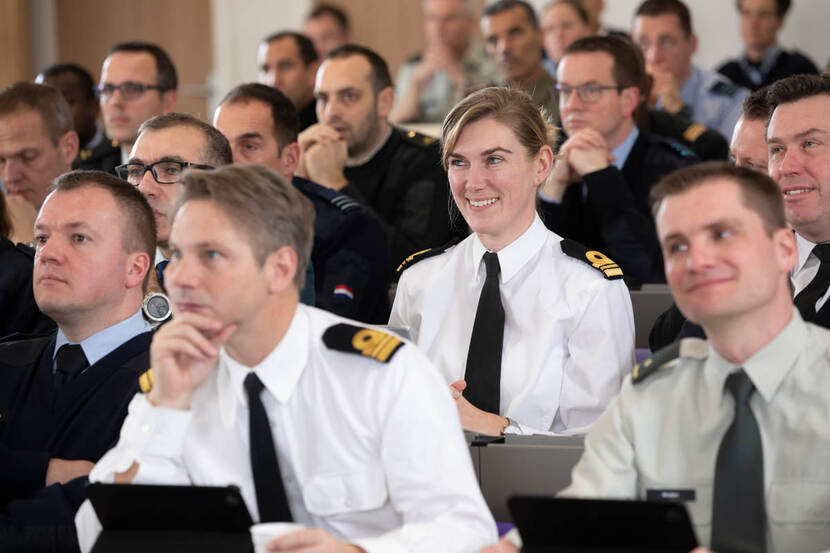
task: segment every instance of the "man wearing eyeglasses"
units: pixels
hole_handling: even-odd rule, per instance
[[[561,147],[553,172],[540,191],[545,224],[560,236],[578,241],[593,250],[602,251],[619,264],[626,275],[639,282],[665,282],[660,248],[648,202],[649,189],[661,176],[698,160],[691,151],[678,144],[638,129],[632,116],[640,102],[640,87],[646,77],[642,59],[623,37],[609,36],[580,39],[567,48],[558,67],[559,106],[563,127],[569,137]]]
[[[102,67],[101,80],[98,86],[100,106],[107,135],[118,142],[121,150],[122,162],[127,160],[138,135],[138,130],[142,123],[154,116],[173,111],[177,98],[177,75],[176,70],[169,56],[157,45],[141,42],[125,42],[111,47]]]

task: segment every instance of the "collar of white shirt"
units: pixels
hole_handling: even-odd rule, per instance
[[[760,394],[769,403],[783,380],[794,366],[798,357],[807,346],[808,334],[807,328],[797,309],[793,308],[793,318],[786,327],[766,345],[741,364]],[[726,360],[712,348],[710,342],[709,349],[711,366],[721,378],[721,387],[725,384],[726,377],[740,366]]]
[[[287,332],[280,342],[266,357],[263,361],[254,367],[248,367],[231,358],[223,347],[220,351],[217,372],[217,391],[220,414],[226,427],[234,426],[236,412],[238,403],[247,406],[247,397],[243,383],[248,373],[253,370],[263,383],[266,389],[281,403],[288,402],[306,365],[310,353],[308,336],[310,324],[304,305],[298,305]]]
[[[550,233],[536,214],[532,224],[519,238],[498,252],[500,270],[501,284],[507,283],[539,250]],[[489,250],[483,245],[478,236],[474,235],[469,261],[477,280],[486,277],[485,270],[480,269],[483,256]]]
[[[80,342],[81,347],[91,367],[95,363],[137,335],[152,329],[143,317],[140,309],[135,313],[127,318],[88,337]],[[53,362],[60,347],[65,344],[73,344],[59,328],[56,337],[55,348],[53,352]]]
[[[793,274],[796,274],[804,269],[806,264],[812,253],[812,251],[816,244],[808,240],[796,232],[795,235],[797,244],[798,256],[798,260],[797,264],[793,270]]]

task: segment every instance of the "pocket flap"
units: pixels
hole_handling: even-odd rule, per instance
[[[384,471],[379,467],[373,467],[347,473],[316,475],[310,477],[303,487],[303,496],[307,509],[314,514],[324,516],[355,511],[366,511],[378,508],[384,504],[388,496],[384,476]]]
[[[784,482],[772,483],[768,503],[768,514],[771,519],[777,522],[788,523],[830,523],[830,482],[803,481],[795,482]]]

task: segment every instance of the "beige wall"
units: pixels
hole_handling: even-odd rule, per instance
[[[26,80],[31,78],[30,14],[27,0],[1,0],[0,5],[0,54],[0,89],[5,87],[19,80]]]

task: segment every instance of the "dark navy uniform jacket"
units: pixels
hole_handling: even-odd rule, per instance
[[[115,167],[121,164],[121,151],[117,141],[111,139],[104,135],[99,144],[92,149],[84,148],[80,150],[78,155],[72,164],[72,170],[100,170],[115,175]]]
[[[52,362],[56,333],[41,337],[0,344],[0,498],[2,531],[8,533],[8,528],[28,525],[43,526],[43,533],[61,523],[70,530],[75,512],[85,497],[85,476],[62,485],[44,486],[46,472],[50,458],[98,461],[117,441],[129,402],[138,390],[138,377],[149,368],[149,348],[153,332],[145,332],[134,337],[108,354],[64,386],[56,390],[53,385]]]
[[[34,334],[39,334],[48,332],[55,328],[55,323],[39,311],[34,299],[32,287],[32,279],[34,250],[22,244],[15,245],[7,239],[0,237],[0,338],[13,333]]]
[[[399,264],[411,254],[447,243],[453,237],[467,235],[466,227],[462,230],[452,226],[450,222],[450,196],[447,175],[441,164],[439,143],[434,139],[412,131],[406,131],[393,127],[390,136],[377,153],[363,165],[345,168],[344,174],[350,183],[341,191],[373,209],[384,224],[389,240],[391,255],[388,271],[391,277]]]
[[[697,157],[689,150],[678,144],[641,130],[621,170],[612,165],[584,176],[584,180],[569,186],[561,203],[541,201],[540,212],[547,227],[558,235],[581,243],[593,250],[601,251],[616,262],[627,276],[641,283],[665,282],[662,255],[649,205],[649,193],[652,186],[665,174],[698,161]]]
[[[315,210],[314,239],[311,257],[314,268],[316,300],[317,307],[345,317],[369,323],[386,323],[390,312],[388,291],[389,279],[389,254],[387,236],[379,219],[366,207],[347,196],[300,177],[293,177],[293,184],[313,203]]]
[[[797,74],[818,74],[819,70],[811,60],[797,51],[787,51],[779,49],[768,59],[766,59],[758,66],[751,64],[746,57],[728,61],[717,70],[738,85],[753,90],[766,86],[786,77]]]

